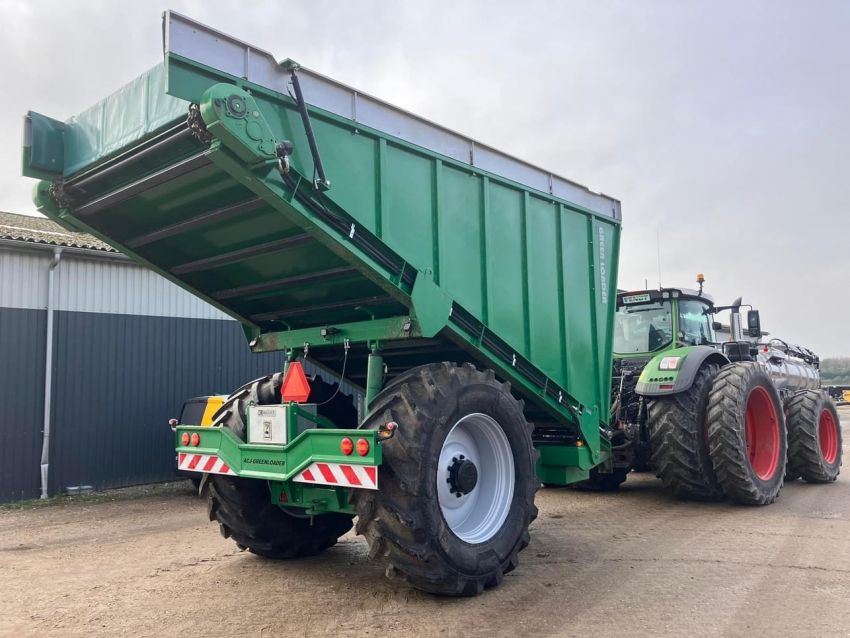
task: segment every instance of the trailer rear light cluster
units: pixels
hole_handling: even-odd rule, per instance
[[[189,446],[198,447],[200,443],[200,435],[197,433],[192,433],[191,435],[187,432],[182,432],[180,439],[181,446],[185,447]]]
[[[354,449],[354,444],[351,438],[345,437],[340,442],[340,449],[343,455],[347,456],[351,455]]]
[[[359,438],[357,442],[356,447],[357,453],[361,456],[366,456],[369,452],[370,446],[368,440],[363,438]]]

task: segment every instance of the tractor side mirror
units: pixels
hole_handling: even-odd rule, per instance
[[[761,337],[762,333],[760,323],[759,311],[755,310],[749,310],[747,314],[748,336],[755,338]]]
[[[721,322],[717,321],[713,321],[712,324],[712,328],[714,331],[718,331],[722,330],[723,327]]]

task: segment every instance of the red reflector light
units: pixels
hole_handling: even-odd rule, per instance
[[[362,439],[358,439],[356,446],[357,452],[360,456],[365,456],[368,454],[370,447],[369,443],[366,439],[360,438]]]
[[[186,446],[188,446],[190,441],[190,437],[189,433],[185,432],[181,434],[181,445],[185,447]]]
[[[351,455],[354,449],[354,444],[351,438],[346,437],[341,440],[340,445],[341,453],[347,456]]]
[[[196,447],[199,446],[200,441],[200,437],[198,433],[192,433],[190,439],[190,441],[191,445]]]
[[[659,386],[661,390],[672,390],[674,386],[671,384],[663,384]]]

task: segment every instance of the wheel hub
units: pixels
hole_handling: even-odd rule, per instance
[[[436,489],[441,513],[450,530],[461,540],[470,544],[479,544],[487,541],[497,534],[507,518],[513,500],[515,485],[515,468],[511,447],[505,432],[497,421],[487,414],[471,413],[459,419],[446,435],[435,468]]]
[[[449,484],[451,492],[455,494],[458,498],[471,492],[477,484],[478,480],[478,469],[472,461],[466,459],[463,454],[458,457],[453,457],[452,463],[448,468],[449,476],[447,480]]]

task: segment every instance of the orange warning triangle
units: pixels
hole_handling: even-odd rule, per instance
[[[306,401],[310,393],[310,387],[301,363],[296,361],[289,364],[281,389],[281,397],[284,402],[293,402],[302,403]]]

